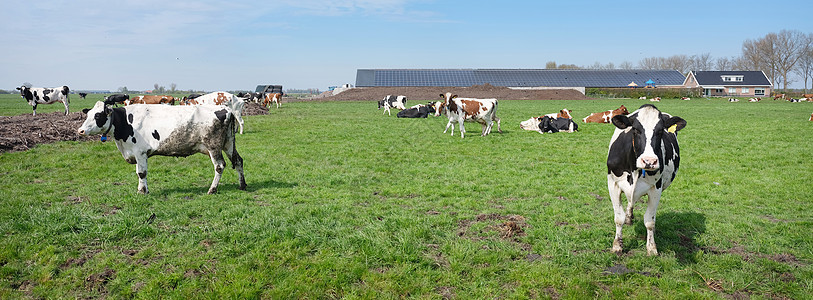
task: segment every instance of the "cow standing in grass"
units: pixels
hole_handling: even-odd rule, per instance
[[[447,92],[446,94],[439,94],[444,101],[435,102],[435,116],[439,116],[443,113],[446,114],[449,120],[444,133],[451,127],[452,131],[451,134],[454,135],[454,122],[458,123],[460,128],[461,138],[464,138],[465,129],[464,126],[464,121],[473,121],[482,124],[482,131],[481,136],[487,136],[491,131],[495,121],[498,126],[498,132],[502,133],[500,125],[500,120],[496,115],[497,104],[497,99],[488,99],[462,98]]]
[[[117,147],[126,161],[131,164],[136,164],[136,172],[139,179],[138,192],[145,194],[149,192],[147,186],[147,158],[156,155],[183,157],[202,152],[210,157],[215,169],[215,176],[207,193],[212,194],[216,192],[225,164],[222,153],[225,151],[234,169],[238,171],[239,189],[244,190],[246,186],[243,170],[243,161],[236,148],[235,139],[235,125],[236,119],[229,108],[220,106],[171,106],[137,105],[113,108],[99,100],[92,109],[86,110],[87,118],[77,131],[81,135],[102,134],[103,142],[111,132]]]
[[[612,251],[619,254],[622,250],[622,225],[632,224],[634,203],[644,195],[648,195],[648,203],[644,218],[644,225],[647,231],[646,246],[648,255],[658,255],[654,237],[656,212],[662,192],[673,182],[680,162],[677,132],[686,126],[686,121],[681,118],[660,112],[654,105],[646,104],[629,115],[617,115],[611,119],[616,128],[610,142],[607,161],[608,173],[608,188],[613,207],[616,228]],[[626,211],[621,202],[621,193],[626,194],[627,204]]]
[[[20,91],[21,97],[27,101],[33,108],[33,114],[35,117],[36,113],[37,105],[42,104],[51,104],[57,102],[63,103],[65,110],[65,115],[69,114],[69,94],[70,90],[66,85],[58,88],[33,88],[25,86],[15,88]]]

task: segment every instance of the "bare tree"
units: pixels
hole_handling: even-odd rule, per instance
[[[782,30],[776,36],[775,46],[776,60],[776,70],[783,79],[783,89],[787,91],[787,85],[792,82],[788,75],[792,71],[804,52],[805,52],[811,48],[810,41],[808,40],[808,36],[797,30]]]
[[[813,78],[813,47],[809,47],[806,51],[804,51],[800,54],[800,58],[795,69],[795,73],[803,79],[804,83],[804,93],[807,93],[808,81],[809,79]],[[813,43],[813,34],[807,34],[808,43]]]
[[[170,91],[171,93],[175,93],[177,89],[177,84],[175,83],[171,83],[170,86]]]
[[[557,65],[555,61],[548,61],[546,64],[545,68],[548,69],[556,69],[557,67]]]
[[[721,57],[716,59],[715,64],[715,70],[720,71],[729,71],[733,69],[735,59],[733,58],[730,59],[725,57]]]
[[[660,57],[650,57],[648,58],[643,58],[639,63],[639,67],[642,69],[653,70],[657,69],[661,69],[664,64],[664,58]]]
[[[619,64],[618,68],[620,69],[627,70],[633,69],[634,67],[632,63],[628,61],[625,61],[620,64]]]
[[[705,53],[698,55],[692,55],[689,60],[690,65],[690,69],[696,71],[708,71],[712,69],[712,59],[710,53]]]

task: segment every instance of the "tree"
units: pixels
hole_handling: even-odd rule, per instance
[[[125,86],[118,88],[118,92],[123,93],[128,93],[129,91],[127,87]]]
[[[813,49],[809,49],[800,54],[801,56],[795,69],[795,73],[803,79],[804,83],[804,93],[807,93],[807,84],[809,79],[813,78]],[[809,34],[807,39],[813,40],[813,34]]]
[[[556,69],[557,67],[557,65],[555,61],[548,61],[545,68],[548,69]]]
[[[788,76],[802,56],[803,53],[811,49],[811,43],[808,38],[808,36],[797,30],[782,30],[776,35],[775,46],[776,70],[783,79],[783,89],[787,91],[787,85],[793,81]]]
[[[710,53],[705,53],[698,55],[692,55],[689,60],[690,65],[690,69],[696,71],[710,71],[713,67],[712,59]]]
[[[177,89],[177,84],[175,83],[171,83],[170,86],[170,93],[175,93]]]
[[[620,69],[627,70],[633,69],[634,67],[632,63],[628,61],[625,61],[620,64],[619,64],[618,68]]]
[[[725,57],[721,57],[716,59],[715,64],[715,70],[720,71],[731,71],[734,65],[735,58],[731,58],[731,59]]]

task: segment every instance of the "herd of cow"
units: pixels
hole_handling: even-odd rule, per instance
[[[84,135],[101,134],[103,142],[111,131],[116,145],[127,163],[136,164],[136,172],[139,179],[138,192],[147,194],[147,158],[154,155],[175,156],[187,156],[201,152],[211,158],[216,173],[208,192],[215,193],[225,166],[224,151],[238,173],[239,189],[244,190],[246,185],[243,169],[243,161],[236,148],[235,136],[238,131],[242,134],[243,121],[241,116],[245,101],[257,101],[253,95],[235,95],[225,92],[215,92],[204,95],[192,95],[177,100],[168,96],[139,96],[131,99],[126,95],[112,95],[96,103],[93,108],[83,110],[88,117],[76,131]],[[649,255],[658,255],[654,239],[655,215],[662,192],[673,182],[680,162],[677,132],[686,126],[686,120],[661,111],[651,104],[645,104],[630,114],[623,105],[617,109],[591,114],[581,120],[586,123],[611,123],[616,127],[609,143],[607,162],[607,185],[613,207],[616,229],[611,251],[619,254],[622,250],[622,225],[632,223],[633,204],[648,194],[647,206],[644,216],[644,225],[647,231],[646,248]],[[401,109],[397,117],[412,118],[425,118],[431,114],[435,116],[446,115],[449,119],[444,133],[451,127],[454,136],[454,123],[458,124],[462,138],[465,134],[464,121],[472,121],[482,124],[482,136],[488,135],[495,121],[501,133],[500,119],[496,114],[498,99],[461,98],[451,93],[440,94],[441,100],[406,108],[406,96],[387,96],[377,104],[389,114],[391,108]],[[578,126],[572,119],[571,110],[563,109],[558,112],[532,118],[519,124],[523,129],[546,133],[562,131],[571,132],[578,130]],[[37,104],[63,103],[68,114],[68,87],[54,88],[31,88],[23,86],[19,88],[21,96],[33,106],[35,116]],[[279,106],[279,95],[264,96],[263,104],[275,103]],[[627,207],[622,206],[621,193],[627,197]],[[160,103],[169,105],[130,105]],[[178,100],[181,106],[170,105]]]

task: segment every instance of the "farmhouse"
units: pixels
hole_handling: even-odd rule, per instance
[[[772,84],[763,71],[692,71],[687,75],[683,86],[690,88],[702,88],[704,97],[757,97],[770,96],[772,87]]]
[[[682,87],[685,77],[679,72],[675,70],[593,70],[571,69],[357,69],[356,87],[424,87],[428,86],[451,87],[464,87],[487,84],[495,86],[517,89],[558,89],[569,88],[578,90],[584,94],[586,88],[628,88],[630,83],[634,82],[647,83],[647,87]]]

